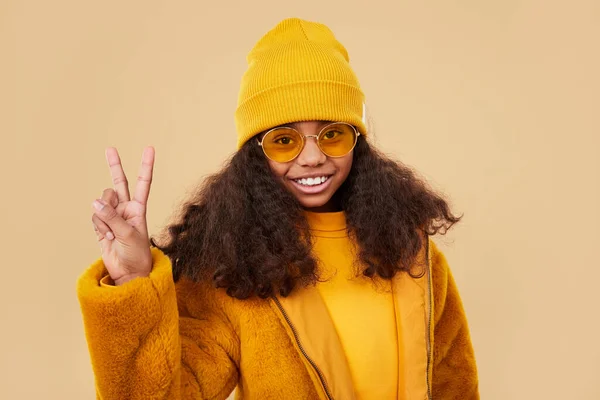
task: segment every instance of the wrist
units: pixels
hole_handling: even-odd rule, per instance
[[[136,278],[141,277],[147,277],[150,275],[138,274],[134,274],[130,275],[126,275],[117,279],[113,281],[115,286],[119,286],[124,284]]]

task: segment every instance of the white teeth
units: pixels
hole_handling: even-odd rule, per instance
[[[323,176],[322,177],[308,178],[296,179],[295,182],[307,186],[312,186],[321,184],[325,182],[328,178],[329,177]]]

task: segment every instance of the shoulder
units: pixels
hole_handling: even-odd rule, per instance
[[[448,297],[449,281],[451,278],[451,272],[446,258],[443,252],[439,248],[430,236],[429,238],[429,251],[430,269],[433,293],[433,299],[435,314],[435,320],[439,319],[444,310],[444,306]]]
[[[449,271],[449,266],[446,258],[444,254],[433,240],[430,235],[428,238],[428,253],[431,269],[432,279],[438,283],[447,283]]]
[[[450,267],[444,254],[434,242],[430,238],[430,259],[433,294],[434,313],[434,317],[436,324],[443,318],[458,321],[464,320],[464,312],[460,295]]]

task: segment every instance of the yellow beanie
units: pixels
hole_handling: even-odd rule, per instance
[[[349,56],[343,45],[336,40],[331,30],[325,25],[296,18],[290,18],[282,21],[258,41],[247,57],[248,67],[242,79],[235,116],[238,149],[252,137],[260,132],[279,125],[300,121],[322,120],[346,122],[357,127],[361,134],[366,135],[366,129],[364,121],[364,95],[360,88],[358,80],[349,63]]]

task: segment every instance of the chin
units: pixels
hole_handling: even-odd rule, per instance
[[[319,196],[296,196],[296,198],[300,204],[304,209],[308,211],[319,212],[332,212],[339,211],[339,208],[334,200],[332,195],[328,194],[324,194]]]
[[[298,198],[299,203],[305,208],[317,208],[325,206],[329,201],[331,199],[328,197],[325,198],[323,197],[319,198]]]

